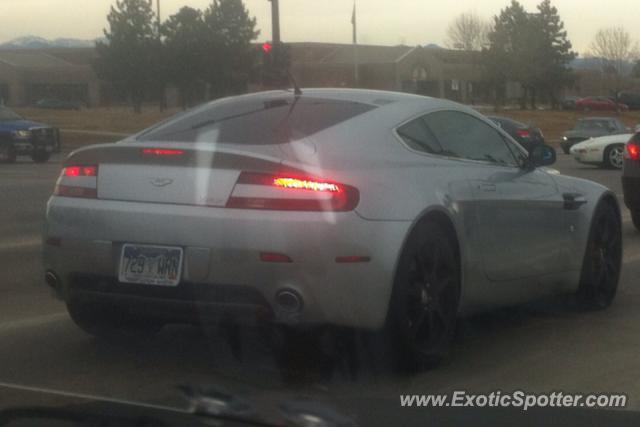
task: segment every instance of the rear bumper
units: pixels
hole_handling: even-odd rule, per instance
[[[48,202],[44,257],[45,268],[59,277],[58,293],[62,299],[78,297],[134,306],[139,310],[166,311],[166,319],[183,318],[183,314],[225,311],[256,312],[271,316],[277,321],[304,323],[328,323],[355,327],[376,328],[382,326],[386,317],[396,262],[411,222],[364,220],[354,212],[335,213],[257,211],[53,197]],[[136,243],[181,246],[185,252],[182,281],[178,288],[160,289],[154,286],[121,284],[117,282],[120,254],[124,243]],[[294,315],[280,311],[275,295],[281,290],[292,290],[302,298],[303,308]],[[293,263],[267,263],[260,260],[260,251],[287,254]],[[370,256],[370,262],[336,263],[336,256]],[[248,300],[230,301],[220,289],[252,295]]]
[[[635,211],[640,211],[640,176],[636,177],[622,176],[622,185],[624,198],[624,202],[628,209]]]

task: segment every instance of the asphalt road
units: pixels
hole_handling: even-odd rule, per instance
[[[640,234],[633,229],[626,208],[624,215],[625,260],[619,295],[614,305],[606,311],[585,313],[572,308],[559,299],[496,311],[464,320],[450,358],[438,369],[410,376],[400,375],[386,368],[382,346],[359,335],[354,339],[335,332],[322,339],[306,336],[301,338],[301,349],[277,358],[261,330],[241,330],[242,352],[216,330],[202,330],[187,326],[169,326],[150,342],[121,346],[98,342],[77,329],[68,318],[63,305],[52,298],[42,279],[40,234],[46,203],[60,167],[60,158],[54,158],[49,164],[37,165],[25,160],[13,165],[0,165],[0,334],[0,382],[125,399],[175,405],[183,403],[175,386],[181,384],[215,384],[233,390],[271,396],[301,394],[345,402],[352,398],[382,397],[395,398],[401,393],[434,393],[463,389],[476,392],[520,389],[532,392],[549,392],[555,390],[580,393],[603,392],[628,393],[631,409],[640,409],[640,296],[637,284],[640,277]],[[591,179],[608,186],[621,197],[620,172],[579,165],[561,153],[556,168],[565,174]],[[0,387],[0,406],[18,402],[20,393]]]

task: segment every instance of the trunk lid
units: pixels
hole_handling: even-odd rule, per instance
[[[279,169],[282,161],[277,150],[265,146],[225,147],[220,144],[159,144],[121,143],[101,145],[74,152],[66,162],[66,165],[98,165],[97,199],[205,206],[225,206],[241,171],[272,172]]]

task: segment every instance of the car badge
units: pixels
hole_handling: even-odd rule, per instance
[[[165,178],[154,178],[150,180],[151,184],[157,187],[164,187],[174,182],[174,180],[173,179]]]

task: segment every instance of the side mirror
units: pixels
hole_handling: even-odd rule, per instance
[[[531,151],[529,157],[529,166],[534,168],[537,167],[550,166],[556,162],[556,152],[554,148],[550,146],[546,145],[536,145]]]

